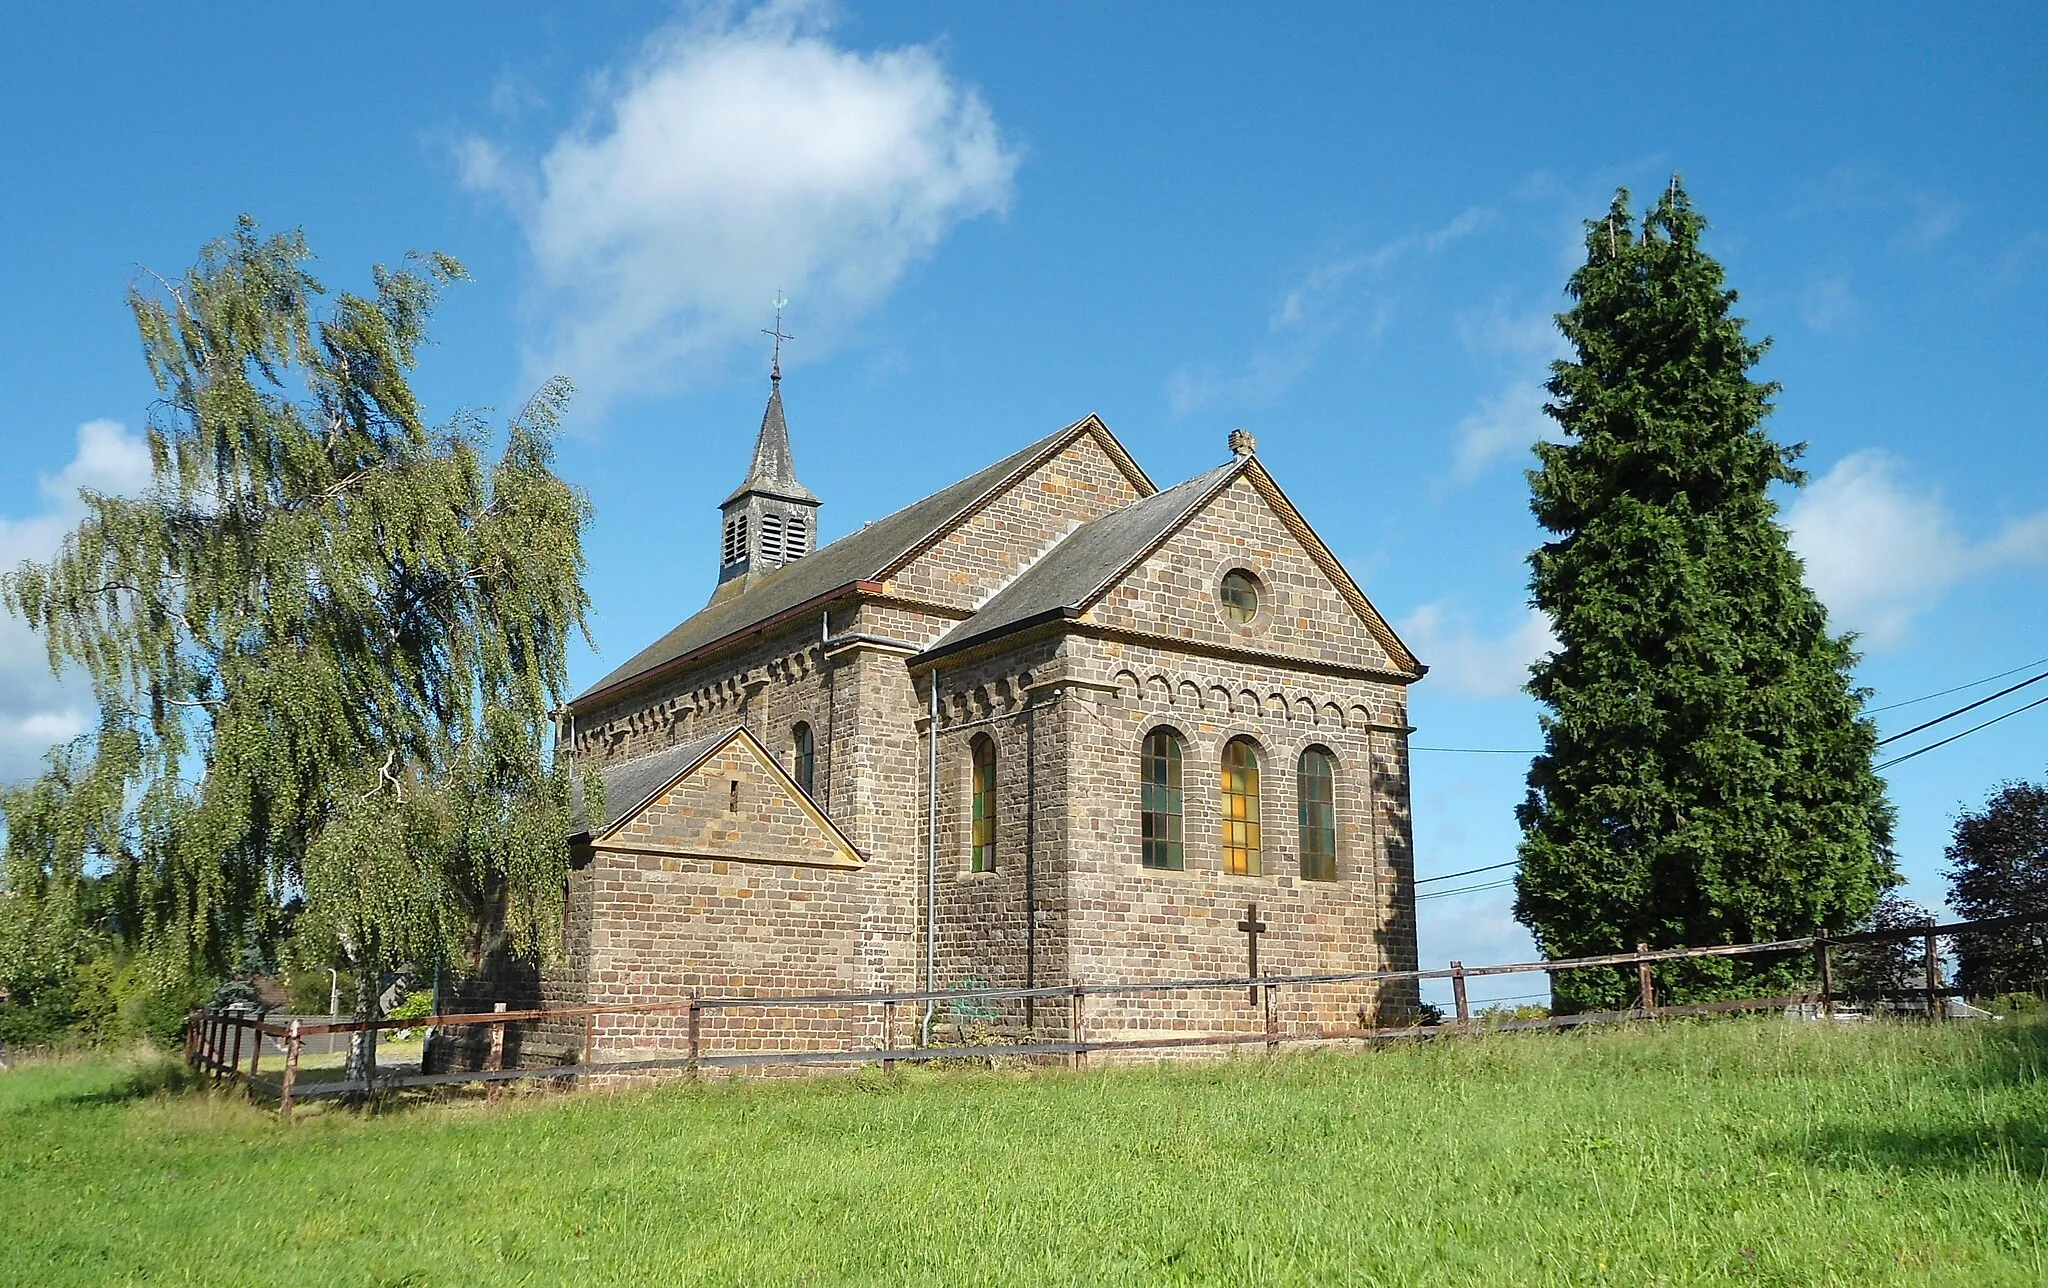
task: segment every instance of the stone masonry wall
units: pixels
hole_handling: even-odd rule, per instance
[[[1140,493],[1092,434],[1082,434],[1055,456],[955,528],[884,582],[890,594],[965,609],[974,608],[1073,528],[1138,499]]]
[[[606,849],[674,853],[693,858],[729,858],[842,867],[852,861],[828,832],[744,741],[736,739],[643,809],[605,839]]]
[[[1087,621],[1109,627],[1136,630],[1218,648],[1253,648],[1272,654],[1349,667],[1387,669],[1386,650],[1249,480],[1241,474],[1086,615]],[[1218,609],[1217,593],[1224,574],[1235,568],[1248,569],[1263,583],[1259,613],[1248,625],[1233,624]]]
[[[939,987],[1025,987],[1066,982],[1064,939],[1065,763],[1060,713],[1047,689],[1033,687],[1053,679],[1058,640],[1048,640],[940,673],[937,905]],[[972,867],[972,761],[974,744],[985,737],[994,745],[996,773],[995,857],[992,870],[977,872]],[[982,1009],[992,1013],[969,1016],[966,1006],[940,1008],[962,1036],[969,1018],[1014,1029],[1047,1017],[1064,1019],[1064,1002],[1004,1001]]]
[[[1268,929],[1258,944],[1261,974],[1308,974],[1415,968],[1412,850],[1401,689],[1395,685],[1235,663],[1165,650],[1076,638],[1071,649],[1089,670],[1118,685],[1069,722],[1071,771],[1074,776],[1071,955],[1075,977],[1099,981],[1244,975],[1248,967],[1247,936],[1237,928],[1251,903]],[[1183,740],[1184,871],[1145,868],[1140,859],[1139,756],[1147,734],[1164,726]],[[1236,989],[1172,999],[1091,1000],[1090,1029],[1132,1035],[1187,1028],[1256,1029],[1265,1017]],[[1240,736],[1253,740],[1260,758],[1261,873],[1253,877],[1222,871],[1221,759],[1225,743]],[[1310,746],[1327,750],[1335,758],[1336,881],[1301,877],[1296,765]],[[1278,997],[1283,1023],[1352,1026],[1364,1019],[1403,1019],[1418,999],[1413,984],[1389,986],[1321,986]]]

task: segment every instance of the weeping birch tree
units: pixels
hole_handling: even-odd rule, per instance
[[[293,932],[356,974],[358,1014],[373,1017],[379,974],[402,962],[475,960],[496,946],[544,956],[557,947],[566,861],[568,784],[549,762],[549,711],[562,698],[567,640],[583,628],[585,499],[553,472],[552,441],[568,385],[550,382],[499,432],[470,412],[430,426],[408,381],[441,289],[467,276],[456,260],[434,254],[373,271],[374,293],[326,295],[299,233],[263,236],[247,217],[179,280],[149,279],[129,293],[146,363],[160,393],[147,422],[154,483],[140,498],[86,495],[87,515],[48,564],[25,563],[0,582],[6,604],[44,634],[52,667],[88,676],[102,711],[97,733],[55,754],[44,778],[7,794],[6,919],[53,941],[88,876],[111,886],[113,932],[169,969],[221,970],[302,898]]]

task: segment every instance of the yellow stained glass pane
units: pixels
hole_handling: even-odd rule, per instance
[[[1261,871],[1259,810],[1259,767],[1256,749],[1247,740],[1237,739],[1226,745],[1223,760],[1222,790],[1223,820],[1223,868],[1226,873],[1237,875],[1259,875]]]

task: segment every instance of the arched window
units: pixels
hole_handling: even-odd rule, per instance
[[[1336,836],[1334,806],[1335,759],[1326,748],[1310,747],[1301,754],[1298,765],[1297,791],[1300,841],[1300,876],[1306,880],[1332,881],[1336,879]]]
[[[798,722],[792,730],[793,748],[793,777],[807,795],[814,795],[815,748],[812,730],[808,723]]]
[[[723,542],[723,563],[728,565],[737,562],[747,554],[747,515],[741,514],[729,518],[725,524]]]
[[[976,737],[972,744],[972,870],[976,872],[994,871],[995,866],[996,820],[996,752],[993,739],[984,734]]]
[[[1223,869],[1226,874],[1261,875],[1261,862],[1259,798],[1260,792],[1258,751],[1249,739],[1237,738],[1225,745],[1222,766],[1223,842]]]
[[[1141,862],[1144,867],[1174,870],[1184,869],[1183,826],[1182,743],[1172,729],[1153,729],[1145,740],[1141,757]]]
[[[787,520],[785,540],[785,554],[787,559],[792,560],[802,557],[808,552],[808,531],[805,518],[800,515],[791,515]]]
[[[783,521],[781,516],[771,513],[763,515],[760,534],[760,547],[763,563],[767,569],[772,569],[783,561]]]

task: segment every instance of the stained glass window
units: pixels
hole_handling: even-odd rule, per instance
[[[996,753],[993,739],[981,734],[972,743],[973,774],[972,813],[972,870],[978,872],[994,871],[995,865],[996,817]]]
[[[1318,746],[1304,750],[1299,760],[1297,791],[1299,818],[1301,873],[1302,879],[1328,881],[1336,880],[1336,835],[1334,809],[1334,759],[1328,751]]]
[[[1144,867],[1177,870],[1184,869],[1183,826],[1182,743],[1173,731],[1161,728],[1147,735],[1141,757],[1141,860]]]
[[[1228,743],[1224,749],[1222,771],[1223,834],[1223,869],[1226,874],[1260,875],[1261,869],[1259,794],[1260,790],[1258,752],[1248,739],[1238,738]]]
[[[1233,624],[1248,625],[1255,617],[1259,606],[1259,587],[1255,577],[1243,570],[1231,570],[1222,578],[1219,594],[1226,616]]]

